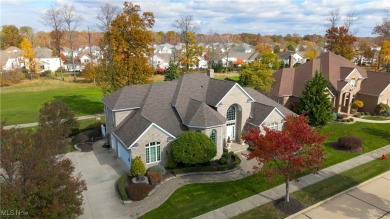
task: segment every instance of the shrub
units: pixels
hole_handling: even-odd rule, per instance
[[[147,172],[147,176],[151,185],[153,186],[156,185],[161,182],[163,178],[160,172]]]
[[[361,139],[357,137],[351,136],[343,136],[338,139],[338,146],[341,148],[348,150],[355,150],[361,148],[363,143]]]
[[[0,75],[0,85],[1,87],[5,86],[9,86],[20,82],[21,80],[25,79],[25,74],[19,69],[15,69],[17,70],[7,71],[3,71]]]
[[[159,172],[161,175],[162,176],[166,174],[166,170],[163,166],[159,165],[154,165],[156,166],[153,166],[147,169],[147,172]]]
[[[381,103],[377,105],[375,109],[375,113],[379,115],[384,115],[386,114],[389,109],[390,111],[390,106],[386,104]]]
[[[149,193],[152,189],[152,186],[146,183],[134,183],[127,186],[126,189],[128,196],[131,200],[136,201],[143,200]]]
[[[41,77],[45,77],[50,76],[52,72],[50,71],[52,70],[47,70],[45,71],[40,74]]]
[[[126,191],[126,186],[128,178],[127,175],[123,175],[125,176],[121,176],[117,181],[117,190],[122,200],[127,200],[129,199],[128,195]]]
[[[359,100],[355,100],[352,104],[352,106],[350,107],[355,108],[360,108],[364,106],[363,101]]]
[[[205,163],[209,161],[216,156],[217,150],[216,152],[216,147],[213,142],[209,137],[204,134],[200,132],[195,132],[187,131],[182,134],[175,140],[171,144],[171,152],[176,163],[180,163],[180,162],[186,165],[200,164]]]
[[[225,160],[230,160],[232,156],[233,155],[229,152],[224,152],[222,156],[223,157],[227,159]]]
[[[335,121],[339,118],[339,114],[337,113],[333,113],[332,121]]]
[[[137,156],[133,161],[131,167],[131,176],[145,175],[145,171],[146,172],[144,163],[142,161],[140,156]]]
[[[224,171],[232,169],[241,163],[241,159],[236,155],[234,154],[233,156],[234,158],[232,163],[227,164],[223,165],[211,166],[201,166],[187,167],[178,169],[174,169],[173,172],[174,174],[178,174],[194,172],[205,172],[220,171]]]
[[[219,162],[222,166],[223,165],[227,164],[227,158],[223,157],[222,156],[219,160]]]
[[[355,120],[353,118],[349,118],[348,121],[349,122],[353,122]]]
[[[169,153],[168,154],[168,158],[167,167],[172,169],[177,167],[177,163],[174,158],[173,155],[173,153],[171,152]]]
[[[365,112],[365,115],[369,115],[367,116],[371,115],[370,112]]]

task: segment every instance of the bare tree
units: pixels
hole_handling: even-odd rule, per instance
[[[68,5],[66,5],[62,8],[61,13],[61,15],[65,25],[66,31],[67,29],[69,43],[70,45],[71,53],[72,65],[72,69],[74,73],[74,80],[76,80],[75,70],[74,55],[74,47],[73,49],[74,37],[73,39],[74,32],[79,25],[82,18],[78,15],[77,14],[73,5],[72,6]]]
[[[339,17],[339,9],[334,9],[330,11],[329,14],[329,18],[327,20],[330,22],[331,26],[331,27],[335,27],[337,24],[340,18]]]
[[[61,43],[62,33],[64,22],[63,18],[61,15],[61,10],[52,6],[45,13],[42,18],[42,22],[46,25],[52,28],[52,30],[51,37],[54,42],[54,55],[60,58],[60,62],[61,77],[63,81],[64,80],[62,67],[61,50]]]
[[[109,31],[110,29],[111,23],[119,13],[120,12],[119,8],[108,3],[105,4],[100,6],[100,12],[97,16],[96,18],[98,19],[98,28],[103,32]]]
[[[191,33],[195,35],[195,33],[199,30],[199,26],[196,24],[195,24],[192,16],[189,15],[185,17],[182,17],[174,22],[173,26],[181,32],[181,36],[186,48],[185,53],[186,59],[188,60],[191,58],[190,55],[189,49],[190,41],[189,37]],[[189,67],[190,67],[187,63],[186,67],[186,71],[189,72]]]

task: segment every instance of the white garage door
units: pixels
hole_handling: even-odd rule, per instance
[[[130,156],[130,152],[123,146],[118,141],[118,150],[119,156],[124,162],[127,166],[129,168],[130,168],[131,162]]]

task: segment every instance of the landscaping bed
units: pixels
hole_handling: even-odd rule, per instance
[[[187,167],[176,168],[171,170],[174,175],[187,173],[200,172],[226,171],[234,168],[241,163],[241,161],[240,157],[232,152],[228,153],[225,152],[223,156],[226,160],[226,164],[221,164],[221,158],[220,160],[212,161],[208,164],[204,165],[200,165]],[[222,163],[224,163],[223,160]]]

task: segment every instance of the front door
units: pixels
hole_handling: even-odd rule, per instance
[[[230,140],[233,141],[234,141],[235,137],[235,123],[228,123],[227,125],[227,129],[226,134],[227,132],[226,141],[230,136]]]

